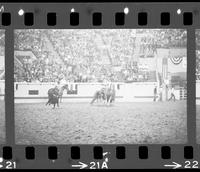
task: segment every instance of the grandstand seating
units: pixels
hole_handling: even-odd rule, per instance
[[[137,66],[130,68],[129,62],[142,56],[145,58],[153,57],[153,53],[157,53],[154,49],[158,46],[168,47],[170,44],[163,39],[166,37],[165,32],[161,32],[158,30],[153,30],[150,32],[146,30],[137,30],[136,33],[128,29],[126,30],[108,30],[103,32],[99,30],[90,31],[82,30],[33,30],[15,31],[15,50],[19,50],[24,51],[31,50],[37,59],[30,63],[24,64],[20,67],[15,62],[15,81],[21,81],[32,82],[36,81],[43,82],[54,82],[63,79],[73,82],[96,82],[106,80],[122,82],[145,81],[149,81],[153,82],[156,81],[156,72],[152,71],[142,74],[138,71]],[[166,32],[173,37],[180,36],[183,32],[173,33],[175,32],[170,30]],[[176,40],[172,44],[181,44],[186,45],[185,41],[181,39],[181,43]],[[120,71],[114,71],[114,66],[119,66]],[[160,38],[159,33],[164,38],[157,40],[156,45],[154,39]]]

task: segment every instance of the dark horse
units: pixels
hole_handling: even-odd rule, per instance
[[[56,86],[55,88],[52,88],[48,90],[48,102],[45,104],[48,105],[53,104],[53,108],[55,108],[56,103],[58,108],[59,106],[59,90]]]
[[[56,103],[59,108],[59,98],[61,103],[62,96],[65,89],[68,90],[68,85],[65,85],[63,86],[59,89],[57,87],[49,89],[48,92],[48,102],[45,104],[48,105],[53,104],[53,108],[55,108]]]

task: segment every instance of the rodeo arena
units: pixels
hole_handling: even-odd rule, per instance
[[[4,31],[0,30],[0,144],[4,144],[5,142],[5,105],[4,101],[5,89],[5,41],[4,43],[5,39]]]
[[[199,143],[200,145],[200,30],[196,30],[196,121],[197,137],[197,143]]]
[[[187,116],[186,112],[187,86],[187,80],[186,76],[187,68],[187,30],[171,29],[97,29],[90,30],[85,29],[65,30],[15,30],[14,74],[15,108],[15,135],[17,144],[146,144],[167,143],[178,144],[187,142]]]

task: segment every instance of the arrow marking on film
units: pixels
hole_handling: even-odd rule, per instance
[[[76,165],[72,165],[72,167],[77,167],[81,169],[88,167],[88,165],[82,162],[78,162],[80,163]]]
[[[173,167],[173,169],[176,169],[182,167],[182,165],[175,162],[171,162],[174,164],[168,165],[163,165],[166,167]]]

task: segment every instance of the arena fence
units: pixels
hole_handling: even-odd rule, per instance
[[[152,102],[154,97],[154,88],[159,84],[156,82],[142,82],[126,83],[122,83],[118,82],[120,83],[111,83],[114,85],[116,92],[116,102]],[[49,89],[55,87],[55,83],[17,83],[17,81],[14,85],[15,93],[15,103],[33,103],[46,102],[48,98],[48,97],[47,93]],[[65,102],[90,102],[95,92],[105,86],[105,83],[68,83],[68,92],[66,89],[63,93],[62,101]],[[183,91],[184,89],[180,88],[182,89],[175,89],[175,93],[176,99],[181,100],[186,98],[185,92]],[[160,96],[160,100],[167,100],[169,96],[170,96],[168,91],[166,90],[161,90],[160,88],[158,95],[159,98]],[[60,88],[63,85],[59,85]]]

